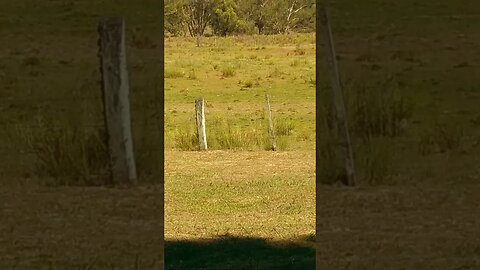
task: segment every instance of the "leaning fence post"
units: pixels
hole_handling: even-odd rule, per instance
[[[269,125],[269,134],[271,139],[272,145],[272,151],[276,151],[277,149],[275,134],[274,129],[272,114],[269,98],[268,94],[265,94],[266,107],[268,115]]]
[[[346,181],[348,186],[354,186],[356,181],[354,165],[353,152],[348,127],[344,98],[341,86],[339,73],[332,33],[327,11],[325,6],[321,6],[319,5],[317,9],[317,16],[322,28],[325,42],[325,53],[330,75],[330,79],[332,86],[333,96],[336,114],[336,123],[338,131],[339,140],[339,144],[343,151],[345,162]]]
[[[204,107],[204,99],[202,98],[197,98],[195,102],[196,117],[197,133],[198,133],[199,147],[200,150],[207,150],[207,145],[206,128]]]
[[[125,33],[125,24],[123,19],[119,18],[108,18],[101,21],[98,28],[99,34],[99,52],[104,110],[107,132],[107,142],[109,150],[111,177],[110,181],[115,184],[130,184],[136,182],[136,173],[131,126],[129,98],[129,87],[126,58]]]

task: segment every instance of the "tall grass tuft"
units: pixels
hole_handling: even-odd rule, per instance
[[[318,171],[316,173],[320,179],[320,183],[329,185],[338,183],[343,181],[345,177],[343,173],[343,161],[341,155],[337,146],[338,144],[336,139],[333,134],[331,130],[327,130],[319,134],[317,133],[318,138],[316,146],[319,150],[316,159]]]
[[[226,78],[230,77],[234,77],[236,73],[236,70],[234,66],[230,65],[222,67],[221,71],[222,73],[222,77]]]
[[[192,125],[184,127],[178,128],[175,130],[173,140],[175,141],[175,145],[178,149],[186,151],[191,151],[200,149],[199,148],[198,137],[198,133],[196,128]],[[207,139],[208,137],[208,130],[207,132]]]
[[[327,98],[326,92],[322,92],[319,94],[323,96],[320,100],[324,101],[317,105],[317,108],[320,112],[320,117],[317,121],[317,128],[320,129],[316,131],[317,140],[316,144],[316,148],[319,149],[317,157],[318,167],[319,170],[315,172],[319,177],[321,183],[331,185],[339,182],[344,178],[343,171],[343,162],[341,158],[341,153],[339,152],[334,123],[333,107],[330,102],[326,102]]]
[[[255,125],[251,127],[245,128],[236,125],[231,121],[227,121],[227,119],[218,117],[212,119],[210,125],[210,136],[209,140],[213,149],[238,149],[251,150],[264,148],[268,138],[268,133],[264,131],[264,127],[260,124]]]
[[[387,138],[378,138],[376,139],[372,138],[364,141],[356,146],[356,153],[357,174],[360,175],[360,179],[364,184],[373,185],[389,183],[390,175],[391,158],[392,152]]]
[[[185,73],[181,70],[175,69],[166,69],[164,73],[164,78],[174,79],[177,78],[181,78],[185,77]]]
[[[355,168],[359,183],[370,185],[385,184],[389,179],[390,174],[391,152],[389,146],[394,137],[399,136],[402,131],[402,123],[412,115],[412,108],[404,98],[397,96],[390,92],[372,91],[365,88],[359,88],[357,93],[347,96],[347,114],[351,133],[351,137],[354,150]],[[335,118],[335,112],[328,92],[322,92],[324,101],[316,108],[321,112],[317,127],[321,129],[317,133],[317,147],[321,150],[317,159],[321,170],[319,171],[321,182],[325,184],[332,184],[345,181],[344,164],[344,156],[338,144],[337,137],[337,130]]]
[[[84,127],[73,124],[67,125],[56,122],[50,120],[40,119],[35,127],[17,127],[14,133],[23,145],[27,145],[27,150],[33,154],[35,158],[34,167],[33,167],[35,174],[44,179],[46,185],[101,185],[108,184],[108,166],[109,162],[108,149],[105,142],[104,130],[100,129],[88,129]]]
[[[443,153],[454,150],[458,149],[461,145],[463,139],[464,133],[463,129],[456,125],[449,125],[437,123],[421,134],[418,149],[421,155],[425,155],[437,153]]]
[[[289,136],[293,134],[293,130],[295,129],[295,123],[292,119],[288,118],[274,118],[274,126],[275,134],[278,136]]]
[[[355,136],[364,138],[375,137],[395,137],[401,135],[405,130],[405,124],[411,117],[413,113],[413,104],[406,98],[398,94],[394,89],[388,88],[371,88],[364,85],[360,85],[352,90],[347,97],[348,102],[347,104],[350,121],[351,130]]]
[[[260,123],[253,124],[252,126],[246,127],[241,127],[234,124],[234,122],[221,117],[214,117],[210,119],[207,119],[207,126],[206,130],[207,136],[207,144],[209,149],[214,150],[230,150],[234,149],[253,150],[264,149],[269,142],[268,132],[265,126]],[[198,150],[199,146],[195,122],[191,120],[191,123],[181,128],[178,128],[173,135],[173,139],[175,142],[175,148],[186,151],[193,151]]]

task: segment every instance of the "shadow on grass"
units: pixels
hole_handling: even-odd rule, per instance
[[[266,269],[315,269],[315,251],[312,245],[302,245],[291,242],[272,242],[259,238],[254,238],[234,237],[229,236],[211,240],[197,240],[167,241],[165,248],[165,270],[185,270],[194,269],[214,270]]]

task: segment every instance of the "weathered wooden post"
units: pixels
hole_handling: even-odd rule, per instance
[[[208,150],[207,144],[206,129],[204,106],[204,99],[200,97],[196,99],[195,103],[196,117],[196,121],[199,144],[199,148],[201,151]]]
[[[344,154],[345,164],[346,182],[348,186],[354,186],[356,181],[354,166],[353,154],[346,116],[345,104],[339,76],[338,67],[332,33],[327,11],[325,5],[317,5],[317,17],[320,23],[318,26],[317,30],[323,31],[325,46],[325,54],[329,71],[333,94],[334,104],[336,115],[336,125],[338,134],[339,144]],[[319,69],[317,66],[317,73]]]
[[[101,21],[98,28],[99,34],[99,53],[104,109],[104,113],[107,131],[107,140],[110,158],[111,180],[112,184],[131,184],[136,182],[136,169],[134,156],[130,117],[129,94],[129,87],[126,58],[125,33],[125,25],[123,19],[119,18],[108,18]]]
[[[265,94],[266,107],[268,115],[269,125],[269,134],[271,139],[272,145],[272,151],[276,151],[277,149],[275,134],[273,122],[272,113],[268,94]]]

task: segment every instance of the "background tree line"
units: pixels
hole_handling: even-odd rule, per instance
[[[223,36],[235,34],[273,34],[288,33],[292,31],[299,32],[308,32],[315,31],[315,0],[165,0],[165,30],[172,35],[178,36],[187,35],[200,37],[204,35],[209,28],[214,35]]]

